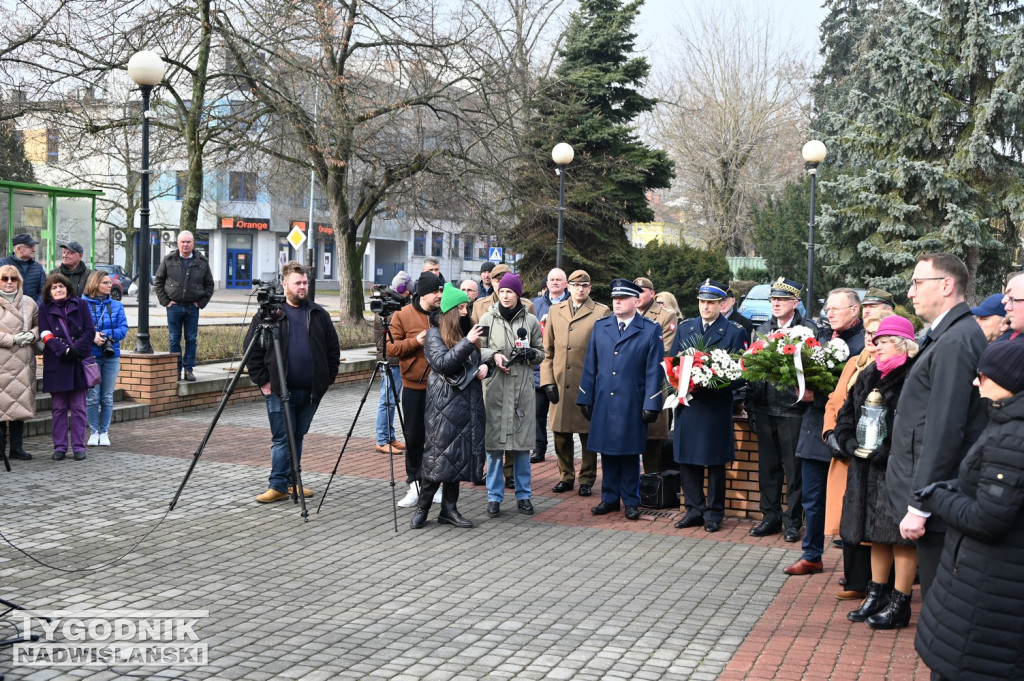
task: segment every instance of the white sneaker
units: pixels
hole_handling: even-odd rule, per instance
[[[401,500],[397,502],[397,506],[401,508],[411,508],[416,506],[418,502],[418,493],[415,484],[410,484],[408,492]]]
[[[99,440],[98,442],[99,446],[110,446],[111,444],[109,437],[107,433],[103,433],[99,435]]]
[[[440,504],[442,500],[442,492],[441,488],[438,488],[433,497],[432,502],[434,504]]]
[[[100,443],[100,437],[99,433],[93,432],[87,442],[87,446],[98,446]]]

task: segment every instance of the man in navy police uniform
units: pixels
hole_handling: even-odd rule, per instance
[[[592,422],[587,447],[601,455],[602,475],[601,502],[590,511],[598,516],[620,510],[620,498],[625,508],[625,517],[630,520],[638,520],[640,455],[646,448],[648,425],[657,419],[662,408],[662,364],[664,353],[661,326],[637,313],[641,287],[628,280],[616,279],[611,282],[612,308],[614,314],[596,322],[589,342],[581,381],[576,401],[585,417]]]
[[[706,532],[717,532],[724,518],[726,482],[726,465],[735,459],[733,428],[733,391],[728,386],[721,389],[695,389],[688,406],[681,404],[676,408],[676,425],[674,433],[674,460],[679,464],[686,514],[674,527],[681,529],[703,525]],[[728,285],[707,278],[697,291],[699,316],[682,322],[679,326],[670,354],[674,356],[690,347],[718,348],[731,353],[743,352],[748,335],[742,326],[726,318],[721,312],[722,304],[727,295]],[[705,466],[708,479],[708,494],[704,493]]]

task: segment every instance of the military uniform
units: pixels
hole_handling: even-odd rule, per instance
[[[735,459],[733,429],[733,391],[727,387],[718,390],[696,389],[687,407],[681,403],[675,410],[676,426],[674,434],[674,459],[679,466],[686,514],[678,526],[687,527],[703,523],[708,531],[714,531],[724,518],[726,475],[725,466]],[[720,315],[705,328],[701,316],[686,320],[680,324],[670,355],[677,355],[687,348],[699,345],[709,348],[717,348],[732,353],[742,352],[746,344],[747,336],[742,326]],[[720,300],[724,295],[725,286],[708,279],[698,293],[698,297],[707,300]],[[707,468],[708,492],[705,497],[704,489],[705,467]]]
[[[575,480],[573,433],[578,434],[583,452],[579,478],[580,489],[593,487],[597,473],[597,456],[588,446],[590,424],[583,416],[573,399],[578,392],[589,342],[596,322],[610,314],[610,308],[588,297],[574,313],[572,299],[554,305],[549,311],[544,334],[545,359],[540,366],[540,386],[557,386],[559,401],[551,405],[550,422],[560,475],[560,492],[571,490]],[[576,271],[570,277],[569,282],[591,281],[584,271]]]
[[[601,504],[591,511],[598,515],[618,509],[620,498],[625,504],[628,519],[638,519],[640,455],[646,447],[648,426],[644,420],[645,412],[660,412],[662,405],[662,364],[664,352],[660,326],[636,313],[621,332],[616,316],[608,316],[596,322],[589,342],[576,403],[592,410],[588,447],[601,455],[602,474]],[[640,288],[626,280],[614,280],[612,287],[613,298],[621,291],[633,291],[632,295],[637,296]]]

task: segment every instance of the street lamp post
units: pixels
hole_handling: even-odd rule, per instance
[[[556,267],[561,269],[564,235],[564,211],[565,167],[573,161],[574,155],[574,149],[565,142],[556,144],[551,153],[552,159],[558,167],[555,172],[559,177],[559,195],[558,218],[556,249]]]
[[[809,230],[807,249],[807,263],[806,311],[808,315],[813,315],[813,287],[814,253],[816,178],[818,166],[826,158],[827,152],[826,146],[820,140],[811,140],[804,145],[801,153],[805,163],[805,168],[811,179]]]
[[[150,213],[149,202],[150,194],[149,135],[150,96],[154,87],[163,80],[165,69],[162,59],[154,52],[146,50],[137,53],[130,58],[127,67],[129,77],[137,84],[142,95],[142,114],[141,200],[138,261],[139,265],[137,345],[135,351],[139,353],[152,354],[149,329],[150,259]]]

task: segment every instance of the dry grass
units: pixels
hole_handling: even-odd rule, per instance
[[[248,324],[200,326],[197,343],[197,363],[222,362],[240,358],[244,350],[243,343]],[[340,325],[336,322],[335,327],[338,333],[340,345],[343,350],[374,345],[372,323],[366,322],[355,325]],[[156,352],[165,352],[169,350],[168,328],[164,327],[150,327],[150,343]],[[129,329],[128,337],[121,343],[122,350],[134,349],[136,342],[136,329]]]

